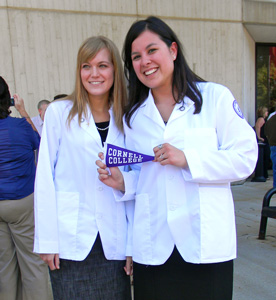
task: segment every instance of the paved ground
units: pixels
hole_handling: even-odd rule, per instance
[[[276,220],[269,218],[267,227],[266,240],[258,240],[258,234],[259,230],[262,205],[262,201],[265,194],[272,186],[272,175],[270,174],[271,179],[266,182],[251,182],[249,178],[244,184],[231,186],[235,202],[236,218],[238,241],[238,257],[235,261],[234,268],[234,293],[233,300],[276,300]],[[271,205],[276,206],[276,196],[272,196]]]

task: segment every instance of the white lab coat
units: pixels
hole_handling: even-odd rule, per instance
[[[255,134],[240,112],[230,91],[222,85],[210,83],[198,83],[203,99],[203,105],[200,114],[194,114],[194,104],[189,98],[185,97],[185,107],[181,110],[181,104],[176,104],[166,126],[155,105],[151,92],[145,101],[132,116],[131,123],[131,129],[125,124],[126,145],[128,149],[153,156],[153,148],[162,143],[168,143],[184,151],[189,166],[188,170],[169,165],[163,166],[157,162],[149,162],[132,166],[134,172],[139,176],[136,193],[133,233],[133,261],[144,264],[157,265],[164,263],[172,252],[175,244],[185,261],[193,263],[211,263],[227,261],[236,258],[236,235],[234,207],[230,185],[231,182],[247,178],[254,170],[257,158],[257,146]],[[134,174],[124,174],[125,178],[129,178]]]
[[[87,119],[83,116],[81,124],[79,127],[77,114],[72,120],[69,129],[66,121],[72,105],[71,101],[55,101],[48,107],[45,118],[39,153],[35,184],[35,236],[34,251],[38,253],[59,253],[60,258],[79,261],[85,259],[92,247],[98,232],[100,233],[104,253],[107,259],[125,259],[125,255],[131,255],[131,224],[134,205],[133,201],[123,202],[116,202],[112,189],[101,182],[98,178],[97,167],[95,162],[98,158],[98,153],[103,150],[100,136],[96,128],[92,115]],[[117,128],[115,124],[112,110],[110,110],[110,125],[106,142],[124,146],[124,136]]]

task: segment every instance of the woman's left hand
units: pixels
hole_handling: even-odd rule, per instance
[[[128,256],[126,258],[126,264],[124,268],[125,271],[127,275],[133,275],[133,264],[132,257]]]
[[[168,165],[168,164],[183,168],[187,168],[188,166],[186,158],[184,152],[173,146],[168,143],[164,143],[157,146],[153,148],[153,149],[155,156],[154,162],[160,162],[161,165]]]

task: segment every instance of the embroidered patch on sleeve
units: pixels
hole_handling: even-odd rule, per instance
[[[235,99],[233,102],[233,108],[236,113],[240,118],[244,119],[243,113],[242,112],[239,106],[237,101]]]

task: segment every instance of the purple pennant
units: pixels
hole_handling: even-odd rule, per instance
[[[113,167],[127,165],[141,163],[154,160],[154,156],[151,156],[136,152],[110,144],[107,144],[106,159],[106,166],[109,167]]]

